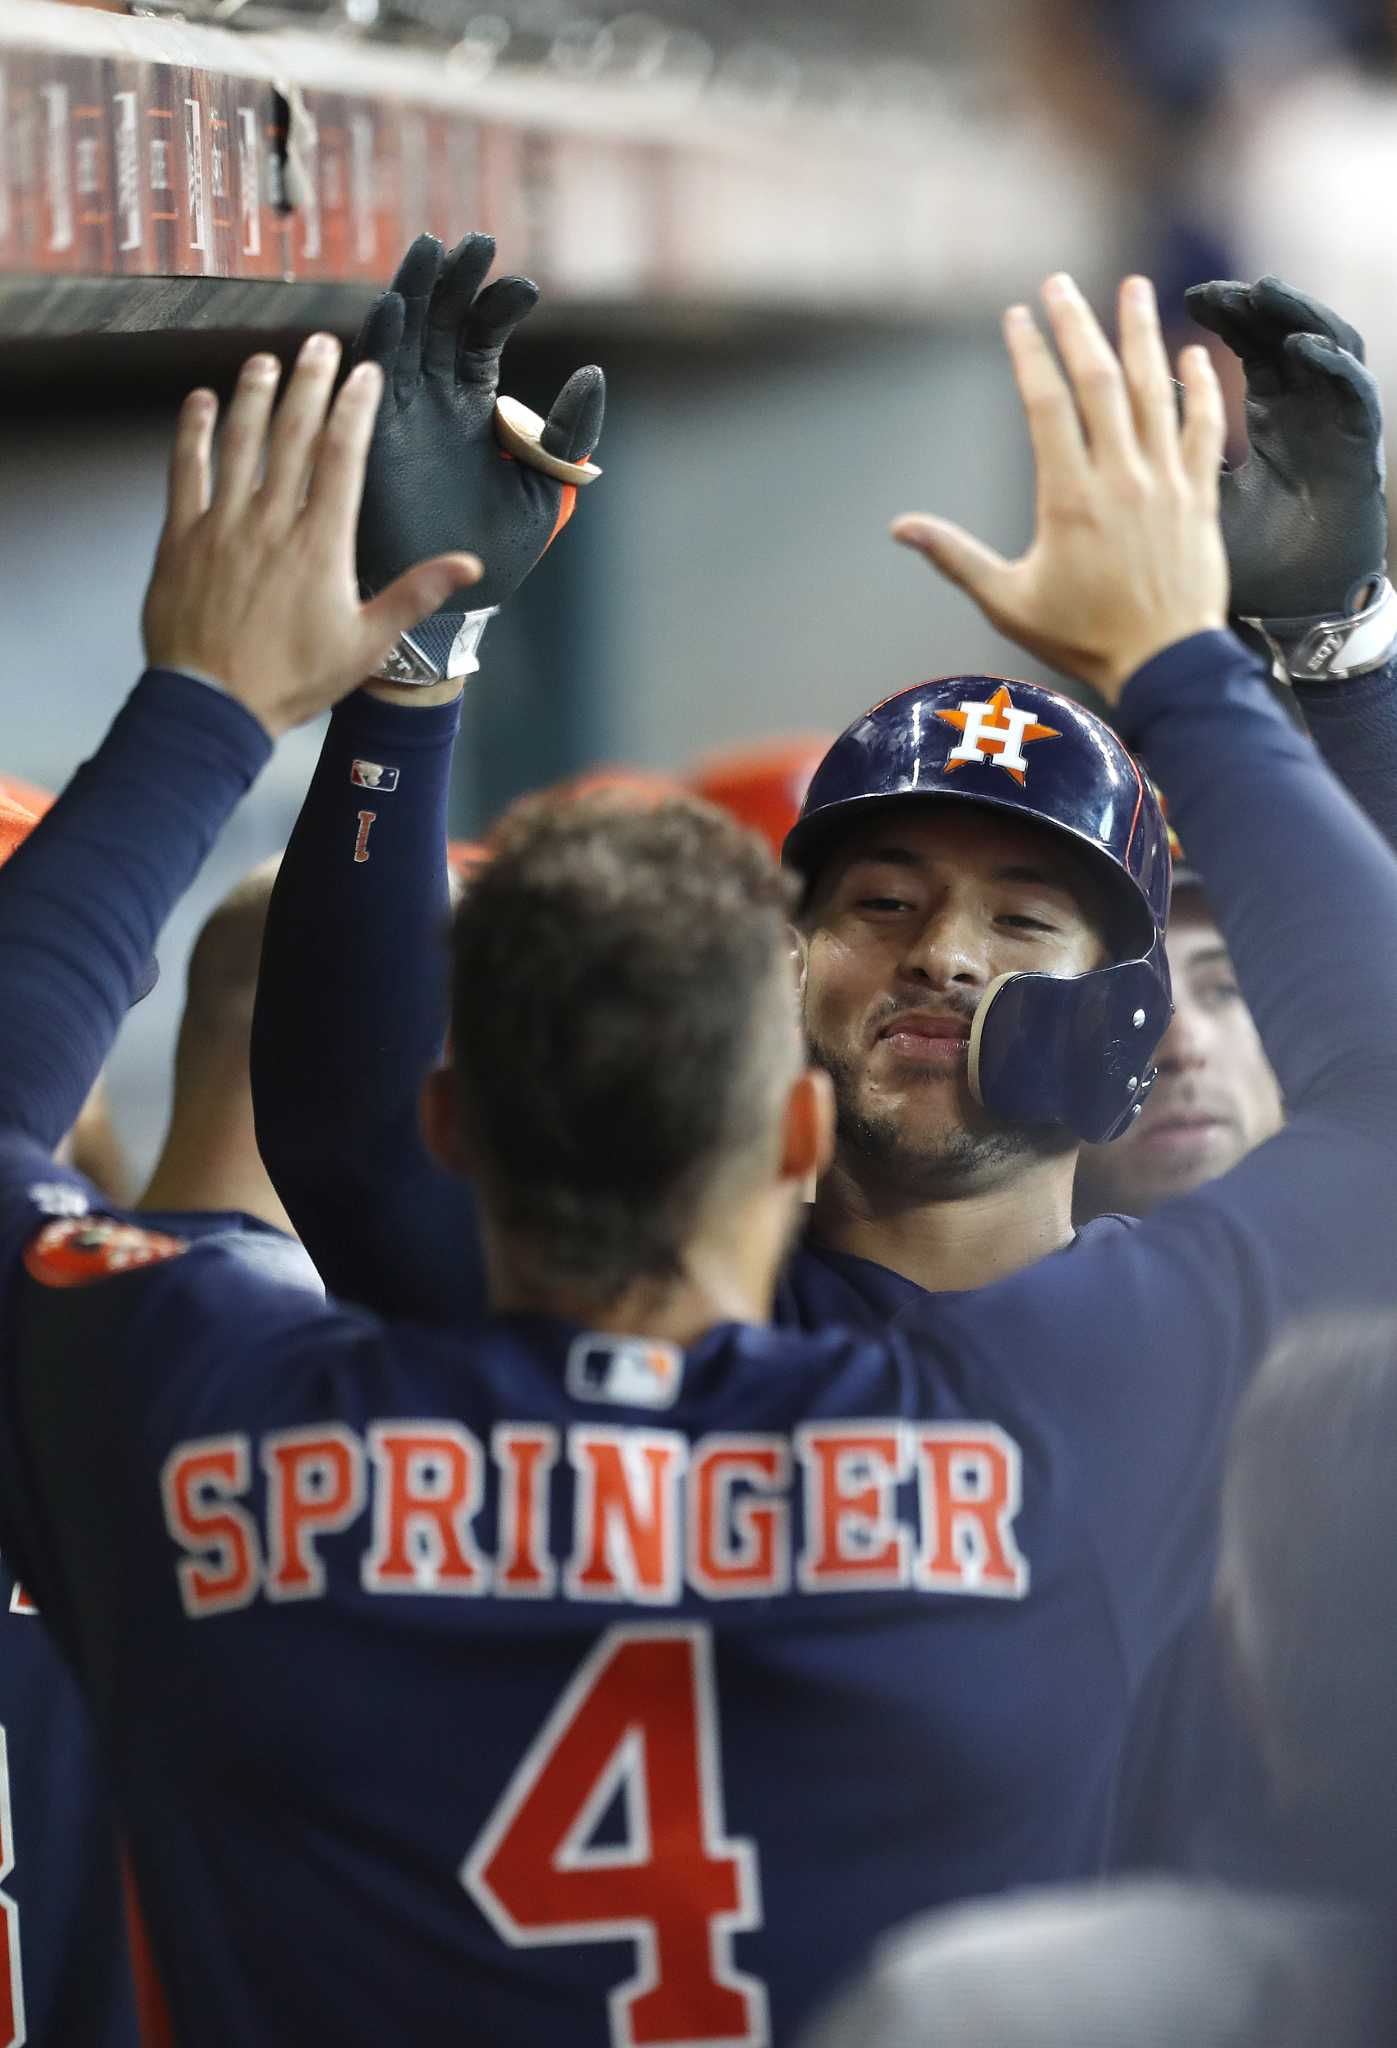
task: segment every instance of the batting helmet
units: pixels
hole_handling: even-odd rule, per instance
[[[1062,1124],[1092,1143],[1117,1137],[1128,1127],[1155,1078],[1151,1060],[1173,1014],[1164,938],[1170,899],[1169,833],[1156,798],[1130,753],[1108,726],[1073,700],[1039,685],[973,675],[933,680],[896,693],[856,720],[834,744],[815,773],[799,818],[785,841],[782,859],[811,883],[838,837],[876,806],[907,801],[969,803],[1030,821],[1065,836],[1096,866],[1114,907],[1112,964],[1072,978],[1022,972],[998,977],[985,991],[973,1022],[969,1047],[969,1083],[978,1100],[999,1116],[1018,1122]]]
[[[686,779],[694,793],[714,803],[766,838],[777,855],[798,816],[812,777],[831,746],[831,735],[809,734],[767,740],[698,759],[686,772]]]

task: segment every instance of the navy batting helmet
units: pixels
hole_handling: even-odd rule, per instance
[[[1164,938],[1170,899],[1169,832],[1156,797],[1128,750],[1103,721],[1069,698],[1038,685],[973,674],[935,680],[896,693],[859,718],[836,740],[814,775],[800,816],[784,842],[782,860],[812,882],[837,838],[876,807],[908,800],[969,803],[1017,816],[1064,835],[1098,868],[1115,909],[1114,964],[1072,978],[1017,972],[992,981],[980,1001],[969,1039],[969,1078],[973,1093],[989,1110],[1011,1121],[1062,1124],[1090,1142],[1109,1140],[1125,1131],[1155,1079],[1151,1061],[1173,1013]]]

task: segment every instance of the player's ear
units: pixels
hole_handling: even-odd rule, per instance
[[[468,1176],[470,1169],[460,1127],[459,1101],[455,1071],[449,1063],[430,1070],[423,1083],[419,1101],[419,1117],[424,1140],[431,1156],[445,1171]]]
[[[809,948],[807,935],[793,922],[789,922],[786,927],[792,968],[796,981],[798,1002],[803,1010],[808,976],[808,962]]]
[[[816,1178],[826,1169],[834,1153],[835,1107],[833,1088],[829,1075],[821,1068],[807,1067],[798,1075],[789,1092],[784,1115],[781,1178],[805,1182],[811,1195]]]

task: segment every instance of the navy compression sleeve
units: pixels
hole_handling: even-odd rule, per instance
[[[0,1129],[25,1135],[50,1151],[73,1123],[102,1065],[170,909],[193,877],[225,819],[267,759],[273,743],[259,722],[234,699],[204,683],[170,671],[152,669],[142,678],[99,748],[0,872]]]
[[[473,1204],[467,1184],[434,1165],[419,1134],[418,1099],[423,1076],[442,1054],[448,1011],[446,812],[452,746],[460,703],[422,708],[394,705],[357,693],[337,708],[274,888],[265,936],[252,1040],[252,1081],[260,1150],[278,1194],[331,1294],[383,1314],[454,1323],[480,1314],[484,1295]]]
[[[1397,665],[1396,661],[1371,674],[1349,682],[1295,685],[1295,693],[1309,728],[1327,764],[1392,846],[1397,847]]]
[[[1180,837],[1202,874],[1291,1116],[1315,1107],[1387,1146],[1397,1141],[1397,1045],[1390,1024],[1397,1007],[1397,867],[1386,844],[1269,695],[1260,662],[1229,634],[1207,632],[1171,647],[1136,673],[1121,698],[1120,729],[1145,753],[1167,796]],[[1304,805],[1323,819],[1324,831],[1297,831]]]

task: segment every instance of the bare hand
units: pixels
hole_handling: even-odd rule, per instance
[[[1186,348],[1179,362],[1186,402],[1181,426],[1152,288],[1144,278],[1128,278],[1121,288],[1119,358],[1071,279],[1057,276],[1044,287],[1043,297],[1067,373],[1065,379],[1027,307],[1012,307],[1005,317],[1005,335],[1030,430],[1037,474],[1037,530],[1027,554],[1012,563],[950,522],[914,514],[895,521],[891,531],[970,595],[997,629],[1054,668],[1082,679],[1115,702],[1130,676],[1156,653],[1194,633],[1225,625],[1228,596],[1227,566],[1218,517],[1220,465],[1226,428],[1220,386],[1204,348]]]
[[[332,336],[316,334],[304,345],[279,406],[274,404],[279,365],[272,356],[254,356],[245,364],[221,435],[216,485],[210,475],[217,402],[207,390],[192,393],[181,410],[169,474],[167,512],[142,620],[149,664],[195,671],[219,683],[275,736],[329,708],[382,662],[399,634],[433,611],[453,589],[476,582],[482,573],[478,558],[465,554],[445,555],[406,571],[370,602],[360,602],[355,567],[355,533],[367,455],[383,381],[375,365],[357,368],[330,405],[341,350]]]

